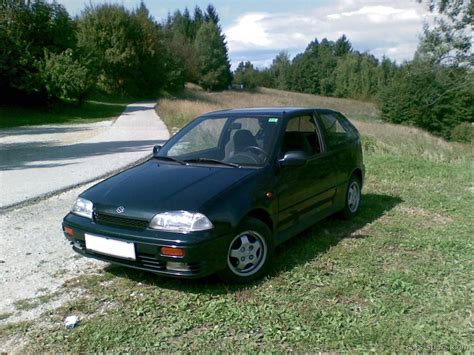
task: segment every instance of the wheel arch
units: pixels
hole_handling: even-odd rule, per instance
[[[364,183],[364,175],[361,169],[359,168],[357,168],[353,170],[349,178],[353,176],[356,176],[359,180],[361,184],[361,189]]]
[[[273,233],[274,229],[274,225],[273,220],[270,215],[265,209],[260,208],[256,208],[251,210],[244,216],[246,217],[250,217],[259,220],[268,226],[268,227]]]

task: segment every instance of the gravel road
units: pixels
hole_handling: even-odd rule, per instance
[[[0,215],[0,278],[0,325],[21,320],[33,319],[49,308],[57,307],[64,302],[60,295],[31,308],[17,306],[22,302],[42,296],[50,295],[60,288],[64,281],[85,273],[92,273],[108,264],[82,257],[73,252],[69,244],[64,237],[61,230],[61,222],[63,217],[69,210],[71,205],[78,194],[91,185],[86,185],[49,198],[34,204],[5,212]]]

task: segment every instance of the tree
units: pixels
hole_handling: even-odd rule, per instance
[[[333,73],[337,65],[337,58],[335,54],[335,43],[324,38],[320,43],[317,39],[309,43],[304,53],[296,56],[293,61],[290,73],[289,86],[292,90],[315,94],[332,95],[334,91]]]
[[[275,87],[281,90],[289,90],[289,76],[291,65],[291,63],[288,52],[282,50],[274,59],[270,68],[275,80]]]
[[[24,104],[30,101],[44,101],[47,96],[47,92],[41,77],[40,69],[45,59],[45,50],[49,53],[58,54],[64,51],[75,47],[74,24],[64,7],[54,2],[50,3],[42,0],[25,1],[15,0],[3,0],[0,4],[0,89],[1,93],[0,100],[7,102],[18,100]]]
[[[352,46],[350,42],[345,35],[342,35],[336,42],[334,47],[334,53],[337,57],[341,57],[346,55],[349,54],[352,50]]]
[[[470,135],[461,133],[474,121],[474,74],[472,70],[473,59],[471,49],[471,37],[469,33],[474,8],[472,1],[454,0],[433,0],[428,2],[430,11],[438,11],[434,27],[425,26],[424,35],[421,40],[413,61],[404,65],[380,92],[379,103],[382,113],[382,118],[388,121],[399,123],[408,123],[416,125],[448,139],[464,139]]]
[[[207,8],[206,7],[205,20],[207,22],[212,22],[216,25],[219,25],[219,21],[220,21],[219,17],[215,8],[212,4],[209,4]]]
[[[470,0],[427,0],[430,11],[438,13],[433,27],[425,25],[424,33],[414,59],[423,60],[427,60],[434,64],[444,64],[452,66],[458,66],[460,65],[473,67],[474,61],[474,57],[472,51],[472,28],[474,12],[474,3]]]
[[[201,25],[200,29],[197,33],[194,45],[197,57],[199,77],[198,83],[205,89],[212,90],[219,90],[224,89],[230,85],[231,81],[230,65],[227,53],[227,47],[219,28],[212,20]]]
[[[72,50],[69,49],[59,54],[46,52],[45,59],[41,64],[39,69],[42,83],[43,83],[47,91],[49,99],[53,101],[58,100],[80,104],[82,103],[91,85],[89,74],[87,69],[78,60],[74,59]]]
[[[449,139],[454,129],[463,122],[474,122],[474,116],[472,109],[474,105],[474,77],[472,73],[466,73],[464,69],[458,67],[456,75],[461,76],[468,75],[471,85],[461,90],[454,86],[449,78],[454,73],[450,68],[439,67],[434,71],[429,63],[414,62],[406,65],[396,74],[393,83],[380,92],[380,106],[383,118],[388,121],[396,123],[405,123],[412,124]]]
[[[78,22],[78,47],[87,66],[98,79],[97,84],[99,88],[111,93],[137,95],[155,95],[165,84],[163,79],[165,76],[162,55],[163,50],[160,39],[160,33],[158,28],[148,12],[143,2],[138,9],[132,12],[119,5],[104,4],[97,6],[88,6],[81,15]]]
[[[250,61],[244,62],[240,62],[234,74],[234,83],[241,86],[246,89],[255,89],[258,85],[258,72]]]
[[[343,57],[338,60],[336,68],[333,75],[334,75],[335,90],[334,92],[335,96],[342,97],[355,97],[359,91],[358,84],[359,86],[358,75],[360,71],[360,53],[352,53]]]

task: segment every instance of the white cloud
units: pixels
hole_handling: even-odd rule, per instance
[[[242,57],[242,53],[249,55],[253,51],[277,52],[282,49],[293,53],[303,51],[307,44],[315,38],[321,39],[325,37],[334,41],[343,34],[347,36],[356,50],[369,52],[379,57],[385,55],[399,62],[411,59],[417,46],[423,23],[427,18],[426,6],[411,0],[401,0],[389,3],[379,0],[335,0],[328,6],[316,6],[312,9],[303,13],[246,13],[236,19],[232,25],[223,30],[226,34],[231,58]],[[256,59],[261,63],[265,61],[260,57]],[[248,56],[247,60],[253,60]]]
[[[388,6],[376,5],[378,6],[365,6],[361,8],[356,11],[345,12],[333,14],[329,14],[327,17],[332,20],[339,20],[344,17],[348,17],[361,16],[369,20],[369,22],[376,23],[397,22],[406,21],[410,21],[412,20],[416,22],[420,19],[420,15],[413,9],[401,9]]]
[[[232,40],[234,44],[243,43],[245,47],[250,46],[266,47],[271,45],[270,34],[262,21],[266,18],[270,17],[272,15],[265,13],[248,13],[238,18],[238,24],[228,28],[225,32],[228,40]]]

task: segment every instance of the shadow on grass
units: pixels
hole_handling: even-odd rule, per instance
[[[360,239],[368,238],[372,236],[356,233],[361,229],[379,218],[403,201],[400,197],[387,195],[373,194],[365,194],[361,197],[363,202],[358,214],[352,219],[347,221],[339,219],[335,216],[330,217],[320,222],[281,245],[277,248],[272,272],[270,273],[269,278],[275,277],[284,272],[290,271],[294,268],[318,257],[332,247],[336,245],[342,240],[348,238]],[[188,280],[169,278],[116,265],[110,265],[104,270],[118,277],[124,277],[150,285],[189,293],[210,294],[224,294],[234,292],[257,285],[263,281],[258,281],[249,285],[228,285],[224,283],[215,275],[196,280]]]

